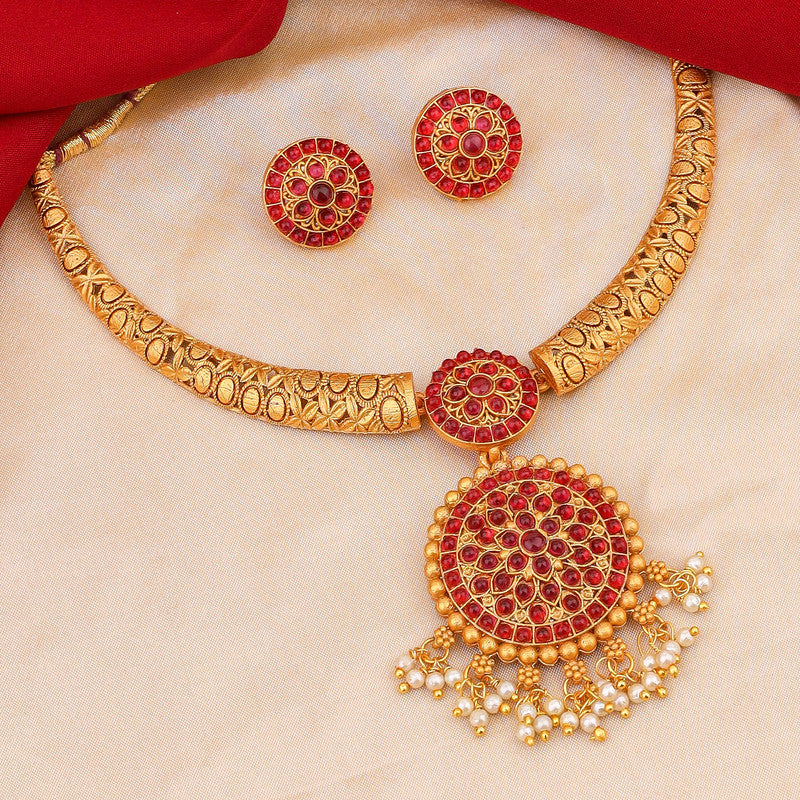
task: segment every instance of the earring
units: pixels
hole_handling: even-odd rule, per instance
[[[444,91],[429,100],[418,117],[415,125],[413,142],[416,161],[425,178],[441,192],[457,199],[475,199],[494,193],[509,181],[520,160],[522,141],[520,124],[510,106],[495,94],[477,88],[458,88]]]
[[[292,144],[277,152],[264,173],[263,194],[267,215],[280,233],[293,242],[308,247],[323,248],[338,244],[352,236],[363,224],[372,204],[373,187],[369,170],[360,155],[348,145],[328,138],[310,138]]]

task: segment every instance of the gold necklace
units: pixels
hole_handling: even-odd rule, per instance
[[[497,351],[463,351],[442,363],[424,392],[415,392],[411,374],[353,374],[281,367],[250,359],[202,342],[152,312],[115,280],[79,233],[53,180],[55,166],[103,142],[152,86],[129,93],[105,117],[45,153],[31,180],[32,194],[47,237],[67,276],[92,310],[117,338],[170,380],[219,405],[278,424],[307,429],[365,433],[395,433],[419,429],[423,416],[448,441],[480,452],[474,475],[461,479],[434,514],[425,549],[428,588],[445,623],[421,645],[400,658],[395,668],[401,693],[425,686],[438,698],[450,687],[458,696],[453,715],[467,717],[478,735],[484,734],[490,715],[515,713],[519,738],[528,744],[547,739],[555,726],[567,734],[579,729],[602,741],[606,735],[599,718],[616,711],[626,718],[632,706],[654,695],[666,696],[665,678],[677,675],[681,652],[699,633],[695,626],[676,631],[657,611],[677,599],[688,612],[705,610],[711,572],[698,552],[679,570],[642,557],[643,539],[626,503],[598,476],[558,458],[510,456],[505,448],[531,428],[538,408],[540,393],[551,387],[559,396],[578,387],[602,370],[633,341],[659,313],[683,275],[695,250],[710,198],[715,158],[714,107],[709,73],[692,65],[671,61],[677,111],[674,145],[667,186],[647,231],[625,266],[601,293],[548,340],[531,350],[532,369]],[[563,697],[556,696],[542,684],[540,667],[563,662]],[[477,652],[464,670],[455,669],[449,660],[457,635]],[[630,620],[639,625],[637,658],[617,632]],[[583,657],[601,647],[592,677]],[[657,587],[650,598],[639,598],[647,579]]]

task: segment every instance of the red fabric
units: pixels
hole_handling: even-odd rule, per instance
[[[84,0],[17,0],[0,4],[0,225],[15,201],[42,154],[76,103],[121,92],[224,60],[250,55],[264,48],[274,36],[285,14],[286,0],[106,0],[95,4]]]
[[[249,55],[263,48],[275,35],[285,12],[286,0],[106,0],[100,4],[77,0],[17,0],[0,4],[0,223],[5,218],[40,156],[75,103],[120,92],[227,59]],[[705,0],[513,0],[517,5],[619,37],[661,53],[763,84],[793,94],[800,94],[800,3],[796,0]]]
[[[510,0],[519,6],[605,33],[662,54],[720,72],[726,73],[791,94],[800,95],[800,2],[795,0],[655,0]]]

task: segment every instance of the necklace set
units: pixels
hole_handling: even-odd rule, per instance
[[[45,153],[31,180],[31,190],[45,233],[68,279],[108,330],[154,369],[202,399],[271,423],[314,431],[402,435],[419,429],[424,420],[449,443],[476,451],[476,470],[456,482],[430,520],[424,544],[424,576],[441,623],[423,643],[399,657],[394,671],[401,694],[425,688],[437,699],[450,695],[454,716],[465,718],[478,736],[487,733],[492,716],[513,719],[518,738],[527,745],[550,739],[555,729],[566,735],[582,732],[599,742],[606,738],[606,717],[628,717],[638,704],[665,696],[699,630],[696,625],[675,626],[663,614],[673,604],[690,616],[706,609],[711,570],[698,552],[677,569],[644,557],[645,540],[628,504],[596,473],[556,457],[511,455],[508,448],[530,430],[547,392],[560,396],[581,386],[623,352],[657,316],[683,277],[695,250],[710,198],[715,157],[714,109],[709,73],[675,60],[671,63],[676,105],[674,147],[666,187],[650,225],[628,261],[608,285],[552,337],[529,351],[530,363],[489,348],[466,349],[440,362],[424,390],[416,390],[411,373],[361,374],[279,366],[233,353],[199,340],[150,310],[115,279],[79,232],[53,179],[56,166],[105,141],[152,87],[127,94],[105,117]],[[457,201],[487,198],[511,180],[522,156],[521,124],[507,102],[485,89],[460,88],[439,93],[426,104],[412,128],[413,157],[426,182]],[[365,223],[375,194],[370,171],[355,149],[334,138],[312,137],[284,147],[269,163],[261,186],[267,217],[276,230],[291,243],[318,249],[349,242]]]

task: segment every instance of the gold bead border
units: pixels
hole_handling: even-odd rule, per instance
[[[484,655],[497,655],[501,661],[508,663],[518,659],[524,666],[540,662],[546,665],[553,665],[560,659],[566,662],[576,659],[580,653],[592,653],[600,643],[614,637],[614,629],[626,624],[629,612],[637,605],[637,594],[644,584],[643,572],[647,565],[642,553],[644,544],[639,534],[639,525],[631,515],[627,503],[619,501],[616,489],[605,485],[598,474],[588,474],[582,465],[569,466],[565,460],[558,458],[550,461],[544,456],[538,455],[531,459],[519,456],[509,460],[501,456],[489,466],[484,463],[476,469],[472,477],[463,477],[458,484],[458,489],[448,492],[445,497],[445,504],[434,511],[434,523],[427,528],[428,540],[425,546],[425,575],[429,583],[429,593],[435,602],[438,613],[445,618],[450,630],[461,635],[466,645],[477,646]],[[582,478],[589,487],[599,489],[607,503],[612,503],[616,514],[622,521],[630,552],[629,569],[625,590],[620,596],[617,605],[589,631],[556,645],[533,645],[519,646],[509,642],[501,642],[472,625],[455,607],[441,578],[439,563],[439,543],[444,533],[444,527],[453,509],[470,489],[491,474],[510,468],[515,470],[526,467],[549,468],[554,471],[567,470],[572,478]]]

